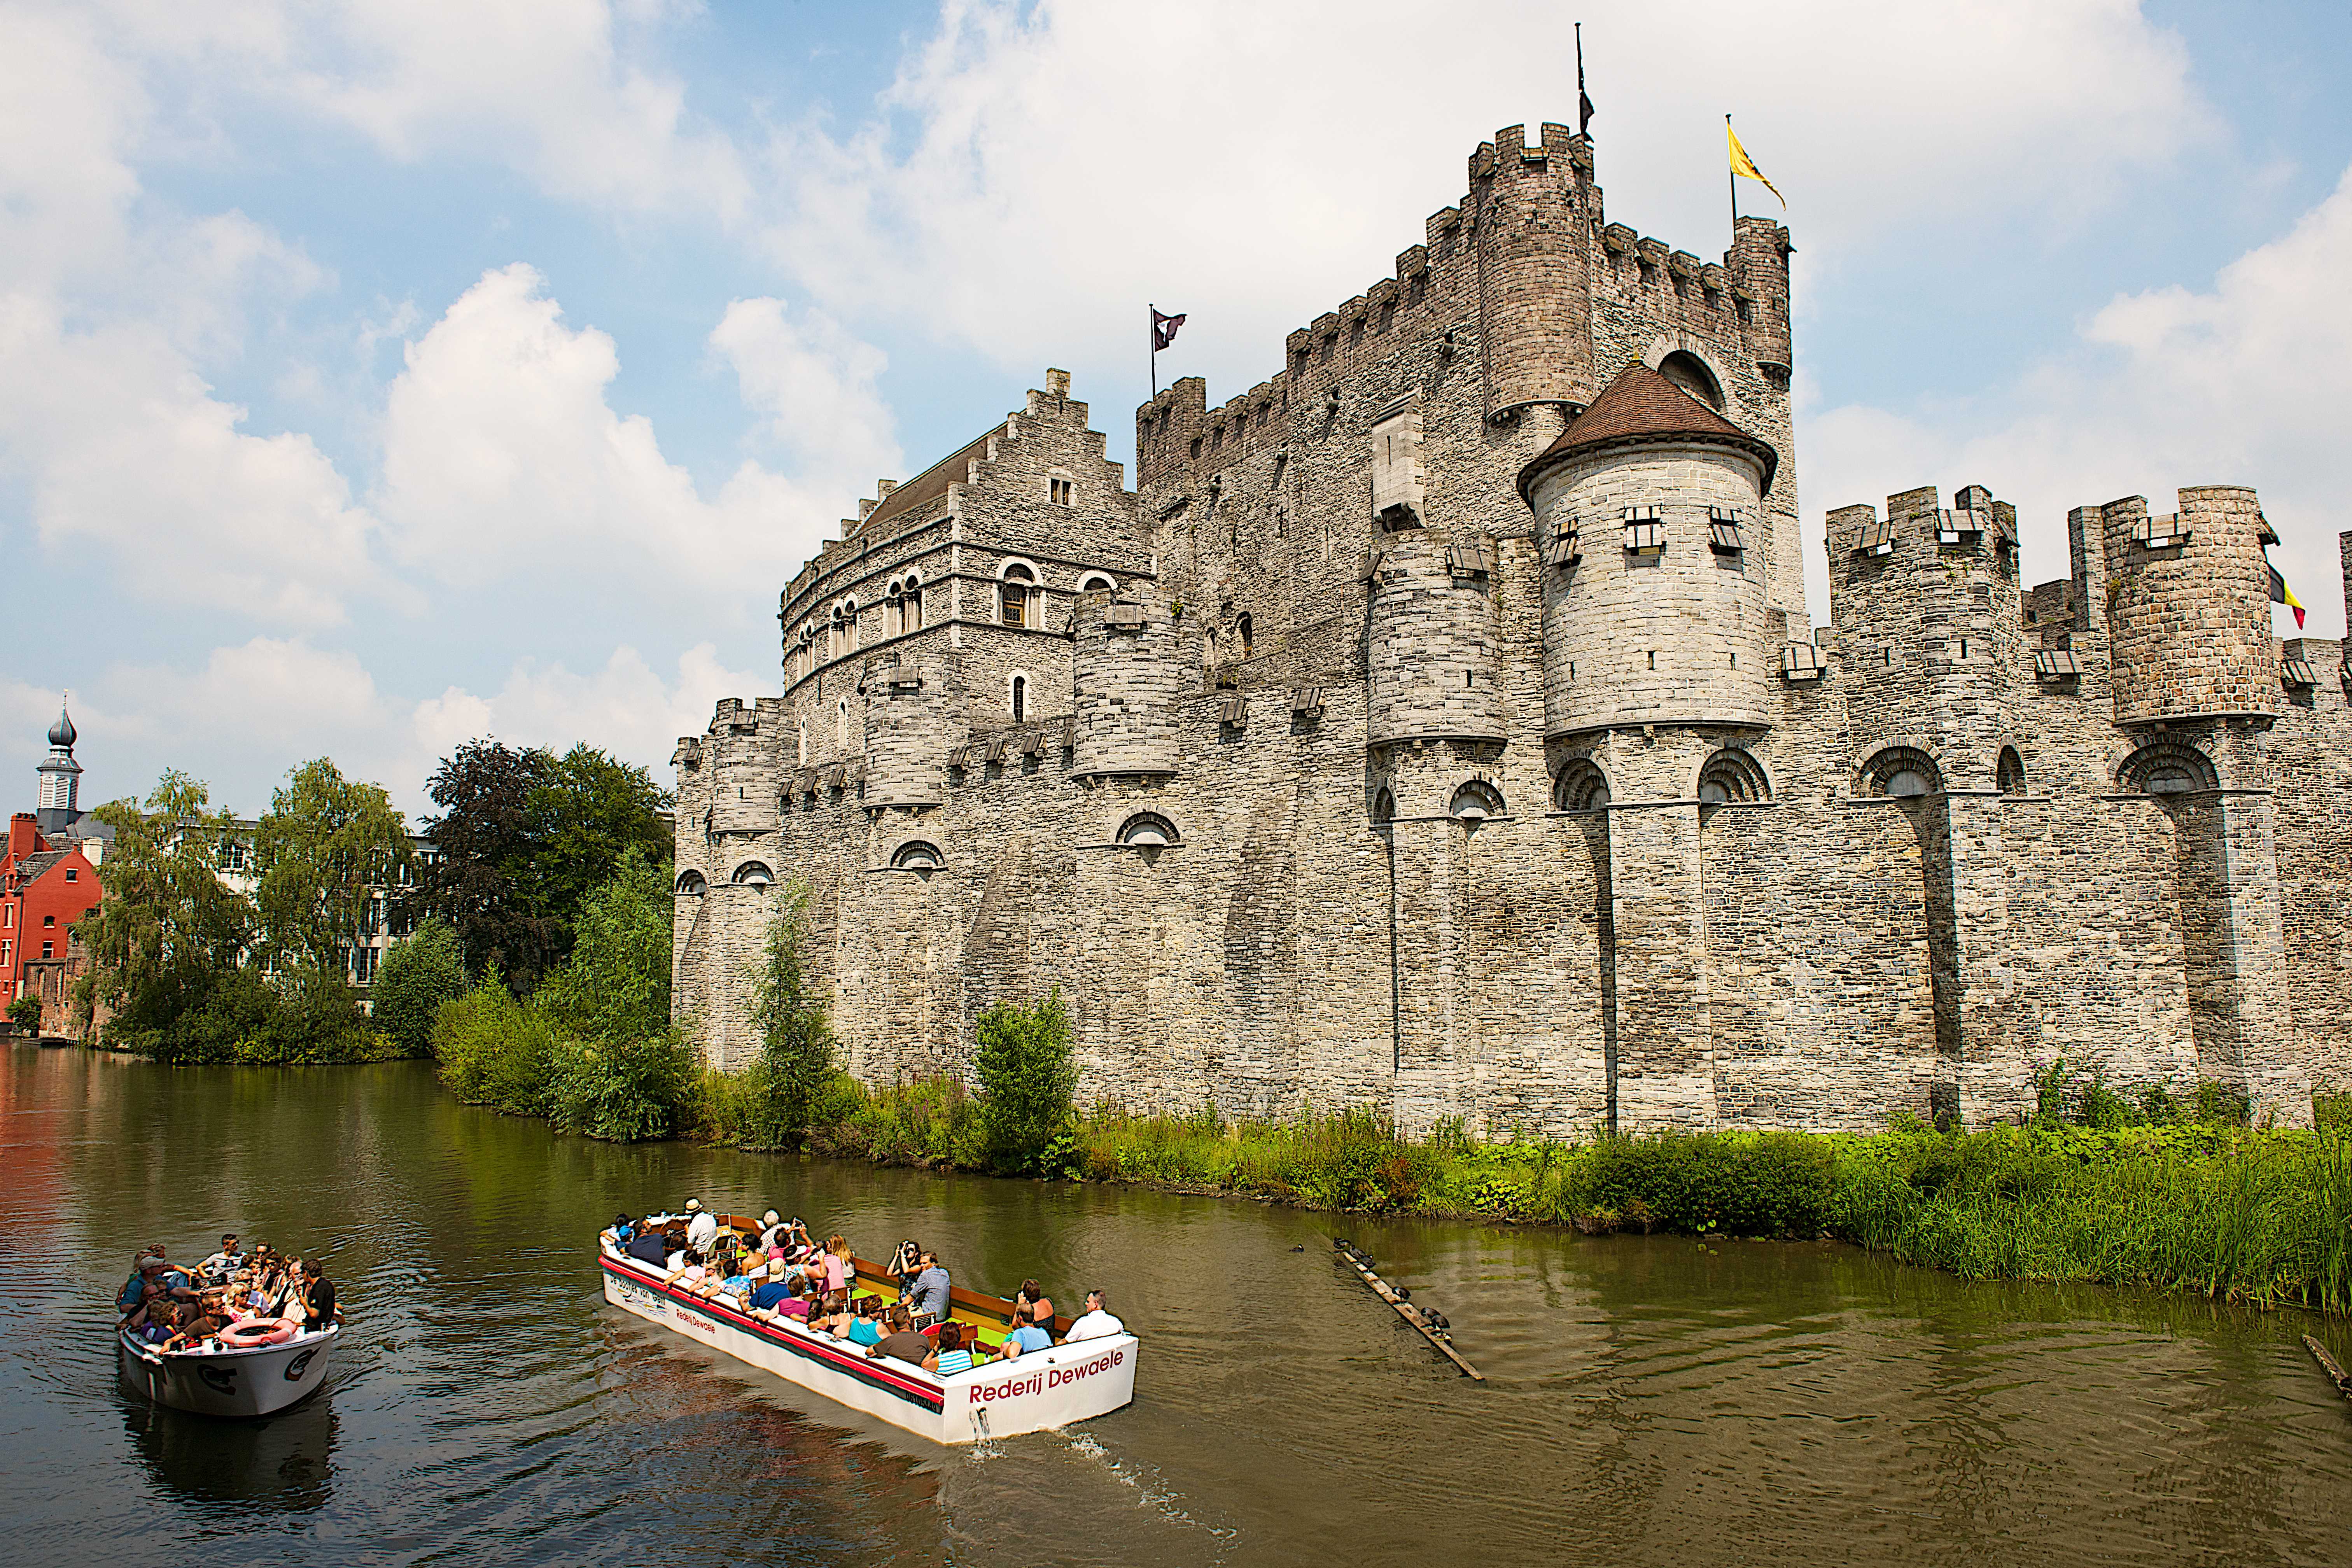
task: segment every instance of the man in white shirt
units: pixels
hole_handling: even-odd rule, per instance
[[[688,1228],[688,1241],[690,1248],[707,1251],[715,1240],[719,1227],[717,1218],[703,1208],[698,1199],[690,1199],[685,1207],[691,1216]]]
[[[1098,1289],[1088,1291],[1085,1300],[1086,1310],[1071,1326],[1064,1339],[1065,1344],[1120,1334],[1126,1331],[1122,1321],[1106,1310],[1107,1300],[1105,1293]]]
[[[237,1237],[234,1233],[223,1235],[221,1249],[205,1259],[198,1267],[199,1277],[207,1284],[224,1284],[235,1271],[245,1264]]]

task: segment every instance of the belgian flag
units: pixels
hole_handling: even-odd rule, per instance
[[[2272,602],[2284,605],[2292,610],[2298,630],[2304,627],[2306,616],[2305,608],[2290,589],[2276,566],[2273,563],[2269,568],[2270,598]]]

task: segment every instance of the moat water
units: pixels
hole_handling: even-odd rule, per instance
[[[420,1063],[362,1068],[179,1070],[16,1046],[0,1058],[0,1557],[16,1563],[2352,1563],[2352,1411],[2311,1365],[2296,1336],[2311,1328],[2352,1363],[2352,1328],[2154,1295],[1964,1282],[1832,1246],[1611,1238],[1472,1225],[1345,1219],[1204,1198],[926,1175],[674,1146],[609,1148],[452,1103]],[[905,1234],[938,1247],[964,1282],[1001,1290],[1034,1273],[1062,1301],[1099,1282],[1145,1343],[1135,1406],[1077,1429],[947,1452],[879,1428],[605,1307],[586,1238],[610,1214],[697,1195],[720,1207],[794,1211],[878,1254]],[[108,1307],[136,1246],[157,1239],[188,1260],[226,1228],[329,1258],[350,1322],[327,1393],[268,1422],[226,1425],[148,1407],[116,1388]],[[1330,1258],[1336,1230],[1448,1315],[1484,1385],[1459,1378]]]

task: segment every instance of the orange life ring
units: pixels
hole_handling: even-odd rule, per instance
[[[222,1344],[230,1349],[250,1349],[283,1343],[292,1339],[299,1331],[299,1325],[288,1319],[257,1319],[224,1328],[219,1336]]]

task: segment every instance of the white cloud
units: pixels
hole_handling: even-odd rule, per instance
[[[2311,635],[2336,636],[2344,625],[2336,529],[2342,524],[2344,411],[2352,407],[2352,311],[2343,304],[2343,279],[2352,269],[2352,168],[2331,194],[2281,237],[2252,249],[2221,269],[2207,290],[2173,286],[2117,297],[2085,323],[2079,342],[2036,366],[2018,383],[1973,398],[1905,412],[1849,404],[1801,420],[1809,498],[1828,506],[1872,500],[1922,484],[1984,483],[2021,506],[2029,581],[2065,574],[2064,511],[2136,493],[2168,511],[2180,485],[2252,484],[2284,542],[2273,556],[2309,608]]]
[[[618,646],[602,668],[578,674],[560,663],[517,662],[495,690],[476,691],[457,684],[420,701],[384,691],[358,656],[297,638],[261,637],[214,649],[193,669],[158,663],[117,665],[72,699],[89,785],[83,804],[145,793],[163,767],[178,767],[211,783],[215,802],[248,815],[259,812],[289,770],[312,758],[329,755],[347,775],[381,783],[411,817],[431,813],[425,784],[438,760],[469,739],[490,736],[514,745],[566,749],[582,740],[648,769],[665,784],[676,736],[700,731],[720,697],[751,698],[773,683],[754,672],[729,669],[709,642],[688,648],[663,675],[632,645]],[[0,720],[12,734],[39,734],[56,716],[59,693],[11,678],[0,680]]]
[[[352,504],[343,478],[307,436],[289,432],[262,437],[242,431],[246,410],[215,398],[162,327],[134,322],[69,331],[60,304],[36,297],[0,294],[0,458],[28,481],[36,531],[61,561],[88,546],[99,550],[108,579],[152,599],[197,603],[281,626],[315,626],[342,620],[348,596],[368,584],[369,516]]]
[[[708,502],[685,470],[665,459],[649,420],[614,412],[605,395],[620,367],[614,340],[593,328],[569,328],[536,270],[520,263],[486,274],[413,346],[388,398],[379,511],[392,529],[399,558],[456,583],[593,567],[614,583],[649,573],[705,594],[722,582],[782,582],[812,551],[841,505],[842,485],[894,469],[898,458],[874,382],[881,357],[822,317],[798,330],[774,300],[737,301],[711,340],[737,368],[747,402],[764,415],[777,439],[815,473],[788,479],[747,460]],[[730,600],[720,613],[737,616],[754,607]]]
[[[877,117],[838,133],[823,121],[788,126],[769,150],[772,173],[790,195],[771,237],[776,259],[852,319],[898,315],[1025,371],[1040,362],[1129,365],[1145,299],[1194,316],[1179,374],[1210,365],[1220,398],[1277,369],[1282,334],[1366,287],[1423,233],[1423,217],[1465,190],[1464,158],[1502,121],[1570,118],[1575,96],[1570,13],[1545,0],[1483,6],[1475,26],[1441,25],[1412,1],[1269,6],[1254,0],[1213,0],[1179,8],[955,0],[932,38],[908,59]],[[1809,266],[1869,247],[1965,242],[1951,216],[1977,227],[2029,214],[2075,224],[2123,171],[2167,158],[2215,123],[2189,88],[2186,50],[2124,0],[1988,0],[1961,7],[1705,5],[1618,9],[1587,27],[1601,182],[1620,194],[1609,216],[1704,255],[1725,242],[1722,111],[1737,110],[1752,151],[1793,199]]]

